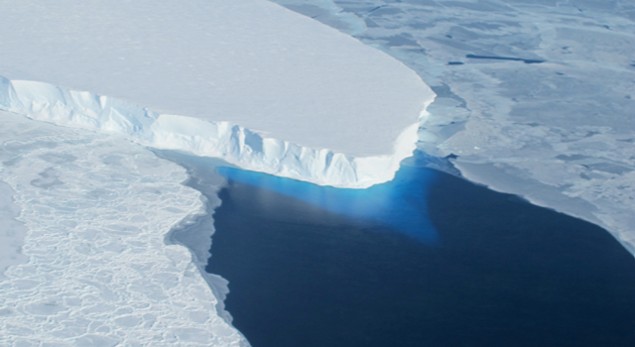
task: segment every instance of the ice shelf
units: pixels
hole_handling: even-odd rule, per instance
[[[63,1],[47,4],[26,1],[0,4],[0,49],[3,55],[0,65],[0,76],[4,76],[0,98],[2,108],[60,124],[118,131],[125,127],[127,135],[143,133],[143,144],[165,148],[189,150],[201,155],[220,156],[245,168],[336,186],[364,186],[389,180],[403,158],[410,155],[415,146],[417,126],[435,95],[417,74],[392,57],[333,29],[275,4],[263,0],[158,2],[148,0],[105,2]],[[109,113],[108,123],[65,119],[51,114],[100,114]],[[201,144],[205,140],[224,142],[217,145]],[[108,103],[103,95],[118,101]],[[235,144],[236,148],[218,148]]]

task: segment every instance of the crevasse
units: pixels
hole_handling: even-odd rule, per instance
[[[81,128],[118,134],[133,142],[153,148],[177,150],[201,156],[217,157],[242,168],[323,185],[351,188],[362,188],[391,180],[403,159],[411,155],[416,146],[418,125],[427,117],[426,107],[434,100],[426,101],[417,120],[403,131],[395,141],[392,155],[357,157],[335,152],[325,148],[311,148],[279,139],[267,137],[239,125],[223,121],[209,121],[181,115],[162,114],[130,102],[85,91],[79,91],[41,82],[8,79],[0,75],[0,109],[24,115],[32,119],[69,127]]]

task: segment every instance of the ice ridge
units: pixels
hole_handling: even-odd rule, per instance
[[[416,147],[418,127],[426,118],[426,108],[432,102],[433,97],[425,103],[418,119],[405,129],[395,141],[392,155],[383,155],[356,157],[323,148],[311,148],[280,139],[271,138],[236,124],[224,121],[211,121],[180,115],[162,114],[127,101],[85,91],[78,91],[42,82],[19,80],[13,80],[0,76],[0,109],[24,115],[35,120],[49,122],[57,125],[113,133],[125,136],[128,140],[151,148],[178,150],[201,156],[216,157],[242,168],[323,185],[352,188],[362,188],[391,180],[403,159],[411,155]]]

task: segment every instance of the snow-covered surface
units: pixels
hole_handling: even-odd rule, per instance
[[[9,266],[17,264],[24,261],[25,259],[21,252],[21,248],[23,244],[25,229],[24,225],[16,219],[19,213],[19,207],[13,203],[13,191],[10,186],[0,180],[0,282],[4,277],[4,272]],[[0,165],[0,170],[3,168]]]
[[[24,260],[8,268],[0,284],[0,346],[112,346],[116,345],[175,346],[238,346],[247,344],[241,334],[227,323],[225,312],[217,312],[218,301],[185,247],[164,242],[169,230],[184,219],[204,212],[200,193],[181,184],[187,177],[184,169],[168,161],[159,159],[151,152],[120,137],[103,135],[83,130],[62,128],[1,111],[2,123],[0,130],[0,177],[2,192],[12,192],[16,212],[26,228],[23,249]],[[3,213],[1,222],[3,227],[7,217]]]
[[[534,202],[590,221],[606,228],[635,254],[635,111],[635,2],[628,0],[488,0],[438,1],[400,0],[325,0],[315,1],[291,0],[275,1],[348,33],[394,56],[416,71],[435,92],[438,98],[428,109],[430,115],[422,126],[420,147],[427,153],[442,157],[455,154],[454,163],[466,178],[502,191],[518,194]]]
[[[330,165],[328,151],[349,157],[380,158],[395,156],[397,161],[410,154],[414,147],[414,143],[396,144],[400,148],[408,144],[408,151],[395,151],[395,142],[406,130],[410,141],[420,115],[435,96],[416,73],[385,53],[367,46],[349,36],[275,4],[262,0],[227,1],[217,0],[192,0],[175,2],[137,1],[96,1],[63,0],[50,3],[30,1],[0,2],[0,76],[13,81],[41,81],[53,86],[113,97],[163,115],[182,115],[206,121],[221,121],[240,125],[261,137],[280,140],[305,148],[313,154],[293,153],[289,155],[323,155],[321,167],[311,167],[313,173]],[[183,131],[174,135],[209,137],[212,130],[201,122],[178,120],[178,124],[167,118],[162,120]],[[37,99],[42,88],[22,82],[15,82],[20,84],[22,102],[27,94]],[[271,162],[284,159],[272,157],[286,154],[286,147],[279,143],[262,150],[272,155]],[[360,167],[378,172],[394,171],[397,167],[365,162]],[[266,171],[284,176],[304,169],[291,167],[284,169],[271,169]],[[243,167],[264,171],[259,165],[249,166],[250,159],[239,163]],[[48,94],[49,101],[64,103],[69,101]],[[318,183],[350,184],[330,178]],[[165,126],[158,136],[171,137]],[[250,149],[257,152],[261,144],[257,143]],[[362,172],[360,180],[372,173]],[[164,147],[175,148],[169,141]],[[302,179],[304,172],[293,176]],[[29,109],[36,113],[38,105]]]

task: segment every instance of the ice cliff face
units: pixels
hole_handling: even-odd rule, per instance
[[[0,98],[5,109],[59,124],[121,133],[144,145],[188,151],[201,155],[217,156],[245,168],[336,186],[361,187],[390,179],[400,160],[414,149],[416,123],[421,112],[435,95],[416,73],[394,58],[347,35],[268,1],[189,0],[182,2],[158,2],[150,0],[102,2],[62,0],[50,5],[28,0],[9,4],[0,3],[0,76],[4,76]]]
[[[221,158],[242,168],[325,185],[359,188],[390,180],[398,168],[401,160],[411,155],[416,146],[418,125],[425,118],[425,108],[417,119],[396,139],[392,155],[355,157],[325,149],[306,147],[286,141],[264,136],[241,126],[222,121],[211,121],[179,115],[163,114],[121,100],[84,91],[71,90],[45,83],[29,81],[13,81],[0,76],[0,109],[28,116],[33,119],[53,123],[57,125],[107,132],[121,135],[133,142],[154,148],[178,150],[198,155]]]

